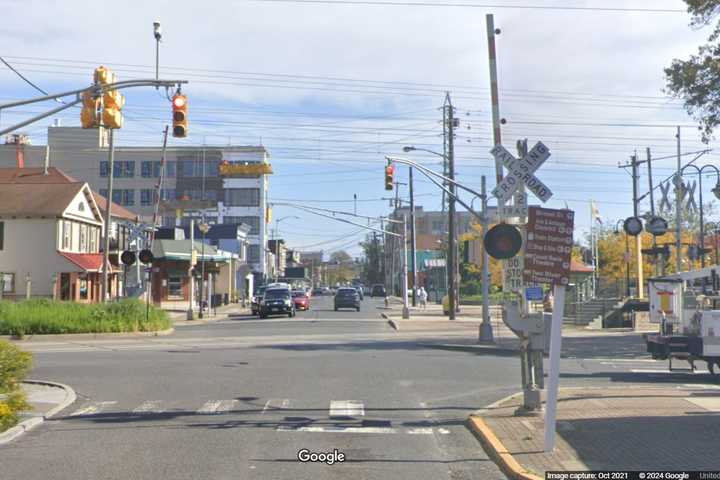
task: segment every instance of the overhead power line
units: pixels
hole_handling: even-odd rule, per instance
[[[250,0],[261,3],[286,3],[309,4],[342,5],[383,6],[439,7],[473,8],[512,9],[552,10],[559,11],[565,10],[574,11],[595,11],[620,12],[665,13],[687,13],[682,9],[637,8],[627,7],[590,7],[568,6],[526,5],[488,4],[466,3],[445,3],[425,1],[409,1],[403,2],[399,1],[355,0]]]

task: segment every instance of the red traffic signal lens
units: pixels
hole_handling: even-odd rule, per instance
[[[487,233],[484,238],[484,246],[488,254],[492,257],[498,259],[508,259],[517,255],[522,247],[522,237],[517,228],[511,225],[503,223],[492,227]]]
[[[394,167],[391,165],[387,165],[385,171],[386,171],[386,175],[391,176],[392,176],[394,172]]]
[[[186,105],[187,101],[186,102],[186,97],[182,95],[175,95],[172,100],[173,107],[178,109],[182,108]]]

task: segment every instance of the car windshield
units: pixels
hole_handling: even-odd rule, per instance
[[[305,297],[306,295],[307,294],[303,291],[293,291],[292,294],[293,298],[301,297]]]
[[[284,299],[289,298],[289,292],[288,290],[280,289],[277,289],[273,290],[269,290],[265,292],[264,298],[267,299]]]
[[[354,289],[340,289],[337,291],[337,295],[342,296],[351,296],[357,293],[356,292]]]

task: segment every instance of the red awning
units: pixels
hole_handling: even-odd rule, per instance
[[[79,253],[57,252],[62,256],[77,266],[84,271],[89,272],[98,272],[102,270],[103,254],[99,253]]]
[[[593,267],[580,262],[574,261],[576,260],[571,260],[571,264],[570,269],[571,273],[590,273],[594,271]]]

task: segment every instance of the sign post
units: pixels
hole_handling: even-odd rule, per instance
[[[559,386],[559,367],[562,337],[561,333],[564,310],[565,288],[569,281],[574,222],[574,212],[567,210],[557,210],[532,207],[529,209],[524,278],[528,283],[549,283],[553,285],[554,301],[550,337],[549,367],[545,415],[544,444],[544,452],[550,452],[554,450],[558,390]]]

